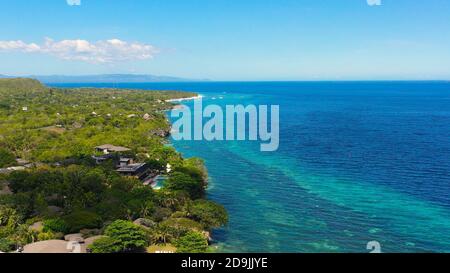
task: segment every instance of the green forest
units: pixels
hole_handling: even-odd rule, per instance
[[[66,234],[80,234],[85,238],[98,238],[86,248],[90,253],[146,252],[150,249],[168,246],[178,252],[195,253],[212,251],[210,233],[213,229],[225,226],[229,218],[224,207],[206,199],[205,192],[207,187],[208,175],[202,160],[197,158],[185,159],[166,142],[171,128],[164,112],[174,106],[165,100],[195,96],[197,94],[174,91],[154,91],[86,88],[50,88],[33,79],[0,79],[0,252],[12,252],[39,241],[63,240]],[[95,147],[106,144],[121,146],[131,149],[125,154],[136,162],[146,163],[155,172],[166,177],[163,188],[156,190],[134,177],[124,176],[115,171],[115,164],[112,159],[98,165],[91,156],[96,155]]]

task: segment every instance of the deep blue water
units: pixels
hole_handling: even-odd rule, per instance
[[[367,252],[366,246],[369,241],[380,241],[383,252],[415,252],[450,251],[450,82],[234,82],[206,82],[201,83],[176,83],[68,85],[63,86],[93,86],[195,91],[205,95],[204,104],[255,104],[280,105],[280,150],[272,153],[261,153],[257,142],[221,142],[191,141],[174,142],[174,146],[187,157],[196,156],[204,158],[211,177],[208,197],[225,205],[230,214],[230,224],[214,234],[220,251],[255,252]]]

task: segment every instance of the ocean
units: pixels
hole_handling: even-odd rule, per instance
[[[280,146],[277,152],[261,153],[257,142],[243,141],[172,141],[173,145],[186,157],[200,157],[204,159],[210,176],[209,198],[224,205],[230,214],[230,222],[225,228],[214,231],[215,247],[221,252],[368,252],[367,243],[375,241],[379,243],[382,252],[450,252],[450,82],[185,82],[181,83],[91,84],[66,84],[54,86],[77,87],[82,86],[194,91],[204,95],[203,104],[232,105],[280,105]],[[191,106],[193,102],[186,101],[186,105]]]

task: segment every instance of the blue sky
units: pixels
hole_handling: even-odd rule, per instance
[[[381,0],[381,6],[369,6],[366,0],[117,0],[81,0],[81,6],[69,6],[65,0],[0,0],[0,74],[18,75],[39,74],[63,74],[70,75],[112,73],[139,73],[177,76],[189,78],[220,80],[311,80],[450,79],[450,0]]]

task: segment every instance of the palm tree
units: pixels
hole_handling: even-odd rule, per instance
[[[37,241],[38,239],[38,233],[35,231],[31,229],[26,225],[21,225],[18,227],[17,236],[20,238],[19,241],[29,243],[33,243]]]
[[[10,228],[14,229],[20,224],[21,220],[21,218],[13,208],[12,208],[4,206],[0,207],[0,226],[6,226]]]
[[[141,207],[140,212],[140,217],[143,218],[147,218],[151,213],[151,209],[153,208],[153,204],[152,204],[148,202],[144,203]]]
[[[31,229],[26,225],[20,225],[17,229],[12,237],[12,239],[15,243],[16,245],[16,249],[18,249],[23,246],[27,244],[36,242],[37,241],[38,233]]]
[[[172,232],[170,228],[171,227],[169,227],[165,225],[159,225],[153,232],[152,236],[151,236],[153,241],[157,243],[161,243],[165,244],[173,238]]]

